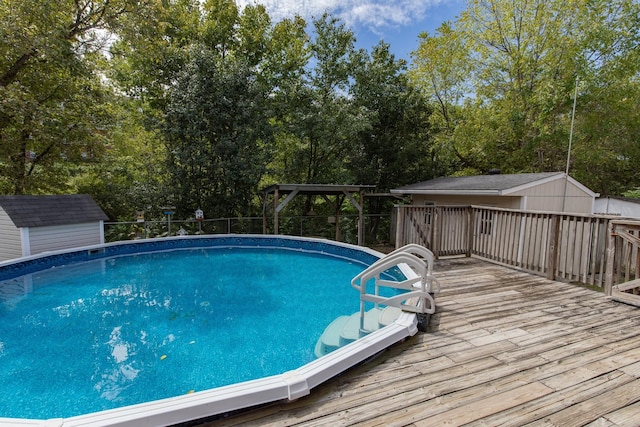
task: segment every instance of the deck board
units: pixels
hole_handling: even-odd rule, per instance
[[[507,426],[640,426],[640,308],[609,300],[601,293],[535,276],[473,258],[439,260],[433,269],[441,284],[441,293],[436,297],[437,311],[432,317],[429,330],[392,347],[368,363],[355,367],[313,390],[310,395],[293,402],[280,402],[225,418],[205,423],[201,427],[238,426],[430,426],[436,425]]]

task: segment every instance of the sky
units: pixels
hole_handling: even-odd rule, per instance
[[[265,6],[273,22],[299,15],[309,22],[315,17],[319,17],[326,11],[343,20],[347,27],[353,31],[357,40],[356,47],[369,50],[381,40],[389,44],[397,59],[403,58],[410,62],[410,54],[418,48],[418,35],[423,32],[434,34],[436,28],[446,21],[454,21],[465,7],[466,0],[235,0],[239,6],[258,3]]]

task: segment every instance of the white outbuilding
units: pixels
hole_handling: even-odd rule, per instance
[[[634,198],[617,197],[613,196],[608,196],[606,197],[600,197],[595,200],[594,209],[594,214],[611,215],[619,216],[623,218],[640,219],[640,199]]]
[[[0,196],[0,261],[32,255],[48,251],[67,249],[104,243],[104,222],[108,217],[89,195],[47,195],[41,196],[18,195],[14,196]]]
[[[592,214],[594,207],[594,200],[599,195],[563,172],[504,174],[495,173],[477,176],[443,177],[390,190],[392,194],[410,195],[412,205],[473,205],[532,211],[555,212],[564,212],[580,214]]]

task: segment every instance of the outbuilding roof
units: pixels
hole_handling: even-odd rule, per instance
[[[107,216],[89,195],[45,195],[41,196],[23,195],[16,195],[12,196],[0,196],[0,207],[5,211],[17,228],[62,225],[78,223],[83,223],[107,220]]]
[[[469,194],[492,195],[507,195],[512,193],[529,187],[564,178],[565,174],[562,172],[545,172],[540,173],[500,174],[481,175],[477,176],[449,177],[444,177],[392,189],[390,193],[401,194]],[[578,186],[589,193],[595,194],[578,182],[572,178],[568,177],[569,181]]]

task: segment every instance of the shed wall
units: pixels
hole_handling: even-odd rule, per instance
[[[442,205],[458,205],[460,206],[475,205],[495,207],[511,209],[522,209],[521,202],[521,197],[503,196],[467,196],[445,195],[424,195],[416,194],[412,196],[412,205],[419,205],[431,204]]]
[[[570,181],[561,179],[556,180],[527,188],[512,194],[526,197],[526,206],[524,210],[550,212],[566,212],[584,214],[591,214],[593,210],[593,206],[594,198],[585,192]],[[566,200],[563,207],[563,197],[565,194],[565,182],[566,184]]]
[[[606,197],[594,200],[594,214],[615,215],[625,218],[629,218],[640,219],[640,203]]]
[[[47,251],[59,250],[98,244],[102,244],[102,227],[100,222],[92,222],[90,223],[72,224],[59,226],[37,227],[30,228],[30,246],[32,255]]]
[[[19,229],[15,226],[5,211],[0,206],[0,261],[5,261],[11,259],[18,258],[22,256],[21,234]]]

